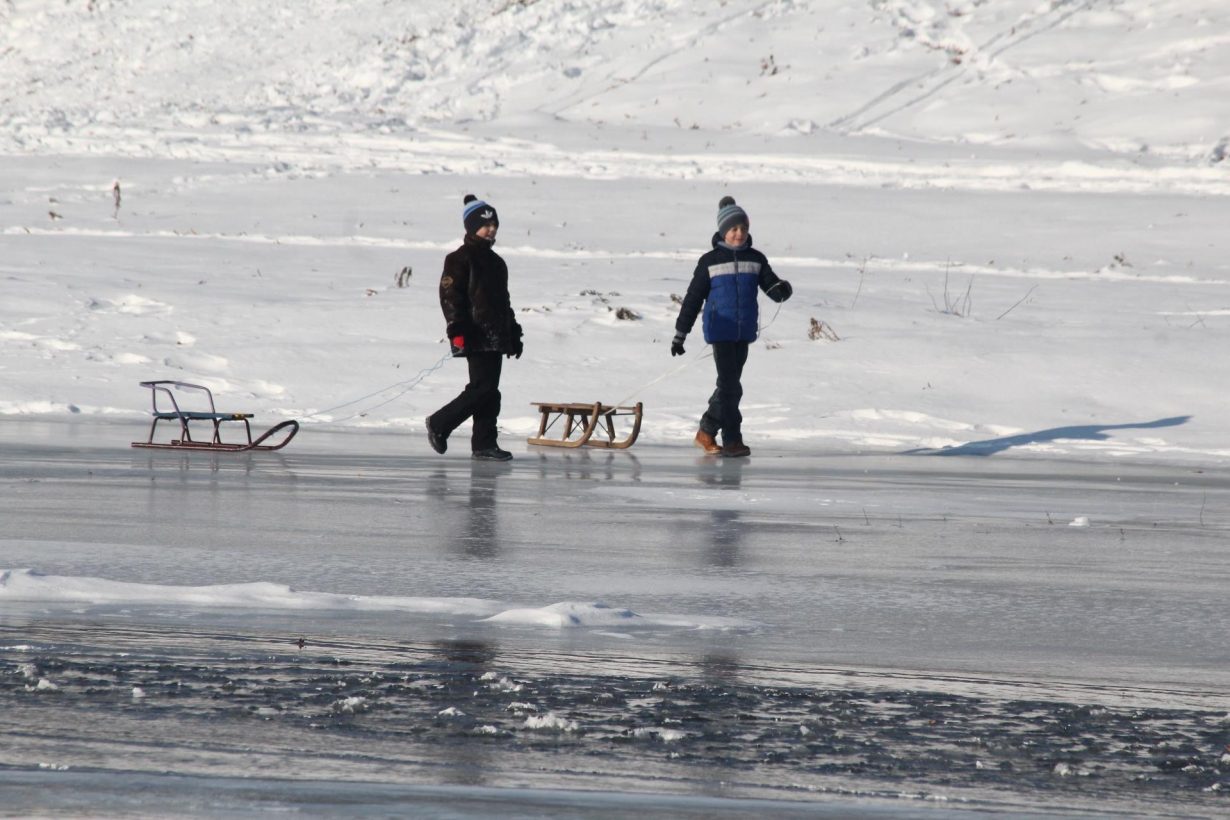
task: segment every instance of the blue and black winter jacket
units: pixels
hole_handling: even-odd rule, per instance
[[[767,292],[781,281],[771,268],[766,257],[753,247],[750,235],[744,245],[737,247],[728,246],[716,232],[711,240],[713,248],[699,259],[676,323],[676,330],[685,335],[690,332],[703,306],[703,332],[706,343],[723,342],[754,341],[758,334],[758,289]]]

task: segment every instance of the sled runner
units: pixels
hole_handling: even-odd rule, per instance
[[[231,452],[279,450],[288,444],[300,429],[296,419],[280,422],[253,440],[249,421],[254,415],[247,413],[226,413],[217,411],[211,391],[205,386],[170,380],[140,381],[141,386],[151,389],[153,419],[147,441],[131,443],[133,447],[170,449],[175,448]],[[172,389],[190,391],[200,391],[208,402],[209,411],[190,411],[181,409],[173,393]],[[243,422],[246,443],[223,443],[221,436],[221,424],[228,421]],[[159,421],[174,421],[179,423],[179,438],[164,442],[155,442],[154,438]],[[189,428],[192,421],[212,423],[212,437],[207,441],[192,440]],[[164,395],[170,402],[170,409],[159,409],[159,394]],[[275,444],[264,444],[266,440],[278,433],[284,433],[285,437]]]
[[[573,448],[584,446],[619,449],[625,449],[632,446],[638,436],[642,419],[643,405],[639,402],[633,406],[614,406],[601,404],[533,402],[541,414],[538,435],[528,439],[529,444]],[[623,439],[617,439],[615,416],[632,416],[631,429]],[[551,429],[562,420],[563,428],[558,438],[547,436]]]

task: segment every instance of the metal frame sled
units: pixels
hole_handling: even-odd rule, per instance
[[[636,441],[641,425],[643,413],[643,404],[639,402],[632,406],[603,405],[600,401],[591,404],[575,403],[531,402],[541,413],[538,435],[528,438],[528,443],[536,445],[573,448],[584,446],[615,449],[626,449]],[[615,416],[633,416],[630,432],[623,439],[616,439]],[[547,437],[548,430],[561,420],[565,420],[563,434],[558,438]],[[600,431],[606,439],[593,437]]]
[[[206,386],[169,380],[140,381],[140,385],[151,390],[153,419],[147,441],[131,443],[135,448],[187,449],[228,452],[263,451],[279,450],[287,445],[299,430],[299,421],[289,420],[278,423],[254,440],[249,420],[254,414],[217,412],[211,391]],[[190,411],[181,409],[172,391],[172,389],[202,391],[209,404],[209,411]],[[228,421],[243,422],[247,443],[223,443],[221,436],[221,423]],[[164,442],[155,442],[154,438],[159,421],[178,420],[180,427],[180,438]],[[209,441],[192,440],[189,428],[192,421],[212,422],[212,435]],[[165,395],[171,405],[171,410],[160,410],[158,402],[160,393]],[[270,437],[284,432],[285,436],[278,444],[264,444]]]

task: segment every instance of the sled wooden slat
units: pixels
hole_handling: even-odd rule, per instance
[[[527,439],[533,445],[573,448],[584,446],[613,449],[626,449],[636,441],[642,422],[643,406],[640,402],[631,406],[619,406],[607,405],[597,402],[591,404],[579,403],[531,402],[541,412],[538,434]],[[632,418],[631,428],[623,438],[617,438],[617,427],[615,418],[619,416],[627,416]],[[556,425],[562,423],[562,430],[558,431],[558,438],[548,435]]]
[[[287,420],[275,425],[253,440],[250,420],[254,414],[243,413],[217,412],[211,391],[205,386],[170,380],[140,381],[140,386],[150,389],[153,419],[147,441],[131,443],[138,448],[201,450],[219,452],[270,451],[284,448],[299,431],[299,423],[294,420]],[[175,390],[189,392],[197,397],[197,402],[206,401],[209,407],[209,411],[181,409],[174,395]],[[221,428],[223,422],[243,422],[245,442],[223,442]],[[154,438],[160,421],[178,421],[180,438],[156,442]],[[193,440],[189,425],[194,422],[208,422],[212,427],[210,438],[206,440]],[[159,407],[159,396],[170,402],[170,409]],[[263,443],[281,433],[285,437],[273,444]]]

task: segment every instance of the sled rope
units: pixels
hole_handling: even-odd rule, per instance
[[[415,377],[397,382],[350,401],[303,416],[304,420],[311,419],[329,414],[337,410],[355,405],[400,387],[400,391],[388,398],[371,406],[359,409],[349,415],[339,418],[311,423],[321,425],[340,423],[371,412],[393,402],[407,393],[444,365],[447,361],[453,357],[450,351],[432,365],[420,371]]]
[[[699,361],[712,356],[712,348],[707,347],[706,351],[699,356],[686,359],[677,366],[673,367],[647,383],[638,388],[625,398],[616,403],[618,405],[625,405],[631,400],[649,388],[670,377]]]
[[[409,392],[453,357],[450,351],[430,366],[420,371],[415,377],[397,382],[352,400],[301,417],[306,421],[330,414],[338,410],[358,404],[400,387],[400,391],[388,398],[373,405],[358,409],[349,415],[339,418],[322,421],[311,421],[312,425],[323,425],[340,423],[366,414],[392,403]],[[705,353],[698,357],[686,359],[681,363],[641,386],[616,404],[624,405],[644,391],[690,366],[696,362],[712,356],[712,348],[707,348]],[[758,328],[758,335],[773,324],[781,310],[782,303],[778,303],[777,309],[768,323],[762,328]]]
[[[774,323],[781,311],[784,302],[778,302],[777,307],[769,322],[762,327],[758,327],[758,337]]]
[[[712,347],[707,347],[706,352],[699,357],[688,359],[640,387],[616,404],[625,405],[632,399],[636,397],[649,388],[690,366],[696,362],[712,356]],[[776,321],[781,310],[783,303],[778,302],[776,310],[768,323],[758,329],[757,337]]]

